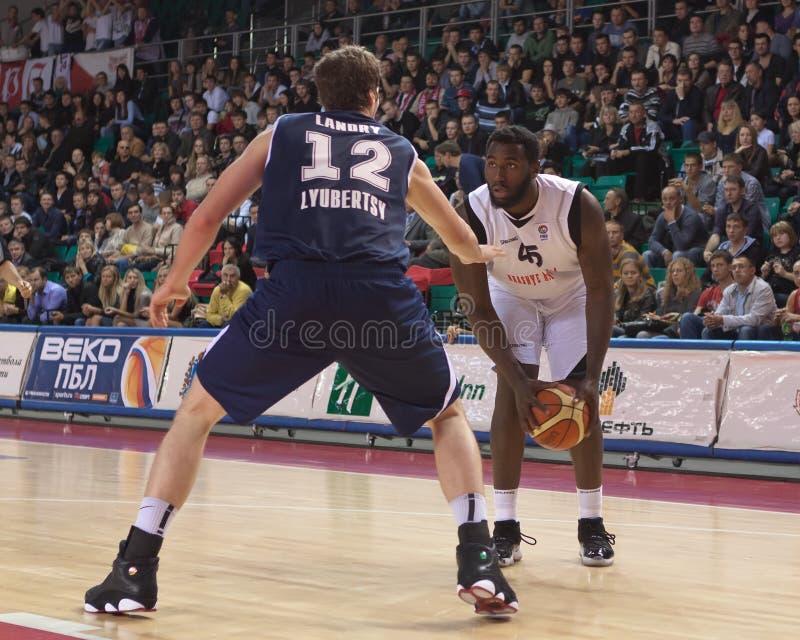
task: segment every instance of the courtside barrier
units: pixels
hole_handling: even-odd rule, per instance
[[[4,326],[0,332],[0,406],[17,407],[20,398],[22,386],[24,380],[26,369],[30,360],[30,355],[37,333],[29,328],[10,326]]]
[[[601,378],[600,416],[606,449],[675,456],[714,456],[800,462],[800,343],[748,343],[613,339]],[[218,332],[211,330],[104,329],[4,327],[0,334],[0,405],[34,409],[169,419],[192,381],[198,361]],[[255,424],[390,435],[394,433],[378,403],[341,367],[334,364],[255,420]],[[478,440],[488,440],[497,381],[490,361],[469,335],[446,348],[462,388],[462,400]],[[548,380],[549,368],[544,357],[540,377]],[[422,429],[414,437],[430,437],[429,429]],[[281,371],[264,371],[263,376],[280,376]]]

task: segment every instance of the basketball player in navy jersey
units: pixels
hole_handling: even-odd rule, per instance
[[[11,261],[7,246],[4,238],[0,238],[0,278],[12,285],[16,287],[22,297],[27,299],[31,296],[32,292],[31,284],[21,278],[15,266]]]
[[[506,252],[488,265],[464,263],[458,258],[451,261],[457,288],[470,302],[467,312],[480,345],[495,364],[498,375],[497,392],[491,427],[495,509],[494,541],[503,567],[521,559],[520,543],[522,538],[517,511],[517,496],[528,423],[530,390],[553,385],[538,380],[541,349],[546,349],[553,382],[563,380],[577,389],[577,397],[586,401],[591,412],[590,435],[570,450],[575,472],[579,507],[578,534],[582,564],[599,566],[612,565],[614,536],[605,531],[602,518],[602,468],[603,442],[598,413],[599,379],[612,330],[613,314],[611,255],[599,202],[580,184],[551,175],[538,174],[539,152],[537,140],[526,128],[511,126],[494,132],[487,143],[486,184],[465,197],[463,214],[481,242],[502,245]]]
[[[486,262],[503,254],[497,247],[479,245],[472,230],[449,205],[409,142],[376,122],[380,69],[377,59],[363,48],[347,46],[323,56],[314,71],[324,112],[279,117],[272,130],[258,136],[222,176],[187,224],[167,280],[152,297],[150,312],[156,326],[166,326],[167,304],[188,298],[187,278],[216,236],[223,218],[261,185],[262,193],[256,249],[270,267],[270,274],[206,350],[195,379],[157,453],[138,516],[105,581],[85,594],[85,610],[95,613],[155,609],[158,555],[166,530],[191,490],[210,428],[226,414],[244,425],[335,361],[341,363],[361,386],[375,395],[398,432],[408,436],[425,422],[432,427],[439,480],[458,524],[458,594],[480,614],[507,615],[517,611],[516,596],[502,575],[488,529],[479,452],[460,402],[458,384],[418,291],[404,273],[409,256],[404,239],[407,203],[431,225],[463,263]]]

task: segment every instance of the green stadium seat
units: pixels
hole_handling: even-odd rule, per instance
[[[582,169],[586,162],[586,160],[582,154],[575,154],[569,158],[565,158],[565,175],[568,175],[572,177],[576,177],[580,174],[580,170]],[[568,167],[567,166],[569,163],[571,166],[570,171],[567,171]]]
[[[67,259],[67,253],[70,248],[65,245],[56,245],[55,249],[57,254],[61,260],[66,261]]]
[[[431,312],[444,311],[449,311],[453,310],[455,303],[455,299],[457,295],[457,288],[453,285],[432,285],[429,290],[430,298],[429,308]]]
[[[432,171],[436,168],[436,161],[434,156],[430,156],[426,158],[425,157],[424,161],[427,167]]]
[[[97,151],[101,153],[105,156],[109,149],[114,143],[115,140],[113,136],[105,136],[107,137],[102,137],[95,141],[93,148],[93,151]]]
[[[587,187],[591,189],[594,186],[595,182],[593,178],[591,177],[576,177],[575,180],[583,184]]]
[[[666,281],[667,273],[667,268],[662,268],[650,267],[649,270],[655,281],[657,287],[661,283]]]
[[[674,148],[670,149],[668,152],[672,160],[674,168],[676,172],[680,171],[686,155],[691,152],[699,153],[699,147],[689,146],[687,147],[682,147],[678,149]]]
[[[595,187],[612,188],[616,187],[617,188],[625,189],[626,183],[626,175],[605,175],[597,178],[595,182]]]
[[[49,271],[47,274],[47,279],[52,282],[58,284],[62,283],[61,282],[61,273],[58,271]]]
[[[599,188],[596,186],[590,188],[591,193],[596,197],[601,204],[604,202],[605,197],[608,192],[612,187],[605,187]]]
[[[142,274],[146,284],[148,288],[152,291],[154,287],[154,283],[157,277],[157,271],[143,271]]]
[[[770,224],[774,224],[777,220],[780,210],[780,198],[776,197],[766,197],[765,201],[768,211],[770,215]]]

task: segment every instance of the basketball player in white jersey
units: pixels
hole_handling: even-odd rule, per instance
[[[501,564],[508,566],[521,559],[521,535],[517,511],[517,498],[530,406],[530,391],[553,385],[538,380],[541,349],[546,349],[553,381],[567,381],[591,410],[590,435],[570,451],[574,467],[579,503],[578,534],[582,564],[600,566],[612,564],[614,536],[605,531],[602,518],[602,435],[598,415],[599,379],[612,330],[613,306],[611,255],[599,202],[578,183],[550,175],[539,174],[539,145],[534,135],[522,127],[510,126],[494,132],[487,143],[486,184],[469,194],[462,212],[481,242],[503,246],[506,254],[487,264],[463,264],[454,256],[451,262],[457,286],[478,342],[495,364],[498,375],[497,392],[491,428],[495,507],[495,526],[493,534]]]

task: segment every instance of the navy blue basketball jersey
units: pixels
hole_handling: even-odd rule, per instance
[[[270,263],[291,260],[397,265],[406,268],[409,254],[404,239],[407,213],[405,202],[412,170],[417,156],[410,143],[371,118],[351,111],[283,115],[276,121],[265,168],[257,232],[256,255]]]

